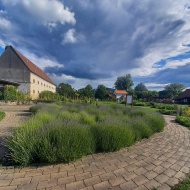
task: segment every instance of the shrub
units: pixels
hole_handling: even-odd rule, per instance
[[[68,162],[76,159],[88,154],[99,151],[115,151],[133,144],[136,140],[140,140],[143,138],[149,138],[154,132],[158,132],[162,130],[164,126],[164,121],[161,115],[158,113],[151,112],[144,109],[135,109],[132,111],[128,108],[120,105],[104,106],[97,107],[93,105],[65,103],[60,105],[54,104],[41,104],[31,107],[31,111],[35,114],[27,121],[19,127],[14,129],[13,135],[8,139],[7,146],[10,150],[11,157],[15,163],[25,165],[36,162],[48,162],[52,163],[57,162]]]
[[[5,87],[4,94],[4,99],[7,100],[16,100],[17,98],[17,88],[14,86],[10,85],[6,85]]]
[[[5,113],[0,111],[0,121],[5,117]]]
[[[144,107],[149,105],[145,102],[142,102],[135,100],[133,102],[134,107],[135,106],[144,106]]]
[[[115,151],[130,145],[133,144],[134,140],[133,131],[129,128],[125,126],[117,126],[113,124],[112,125],[110,124],[103,123],[101,124],[94,126],[91,128],[95,138],[96,145],[96,149],[99,151],[107,151],[105,152],[111,151]]]
[[[187,127],[190,127],[190,117],[184,116],[177,116],[176,118],[176,122],[177,122]]]

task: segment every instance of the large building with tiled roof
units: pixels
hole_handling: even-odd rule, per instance
[[[50,91],[55,92],[56,90],[56,86],[46,73],[44,72],[38,67],[14,48],[11,46],[6,46],[5,50],[0,57],[0,81],[8,81],[10,82],[19,84],[18,89],[20,91],[24,93],[24,94],[28,94],[30,95],[32,99],[34,99],[38,98],[40,92],[47,90]]]

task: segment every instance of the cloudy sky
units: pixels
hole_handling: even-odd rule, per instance
[[[148,88],[152,90],[156,89],[159,90],[169,83],[183,83],[186,87],[190,87],[190,1],[186,0],[91,0],[0,0],[0,54],[3,52],[6,45],[12,45],[24,55],[42,69],[47,72],[57,85],[62,82],[71,84],[76,90],[90,84],[95,88],[99,84],[103,84],[109,87],[113,87],[117,77],[130,73],[136,86],[140,82],[145,83]]]

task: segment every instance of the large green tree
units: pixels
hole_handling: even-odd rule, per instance
[[[167,96],[167,97],[172,98],[180,94],[185,88],[185,86],[183,84],[179,83],[172,83],[166,86],[165,87],[164,89]]]
[[[130,74],[126,74],[125,76],[118,77],[115,83],[115,88],[118,90],[130,90],[134,83],[133,84],[132,78]]]
[[[140,92],[144,91],[148,91],[148,90],[144,83],[139,83],[134,89],[135,91]]]
[[[63,83],[60,83],[57,88],[57,92],[61,95],[63,96],[67,96],[71,97],[75,95],[75,91],[73,87],[71,85]]]
[[[79,91],[80,96],[87,97],[91,98],[94,97],[94,93],[93,89],[91,85],[87,85],[86,87],[78,90],[78,93]]]
[[[108,92],[105,86],[103,85],[98,85],[98,89],[97,87],[95,94],[95,98],[97,98],[101,100],[105,99],[107,94],[108,94]]]

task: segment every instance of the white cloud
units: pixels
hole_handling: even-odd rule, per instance
[[[69,10],[69,8],[64,6],[65,5],[61,2],[57,0],[16,0],[11,2],[6,0],[3,0],[3,3],[6,8],[14,14],[14,12],[17,13],[13,16],[19,17],[18,12],[14,9],[17,9],[26,14],[28,14],[27,16],[35,19],[36,22],[41,22],[45,25],[48,26],[50,22],[50,24],[59,22],[60,23],[64,25],[65,23],[74,24],[76,23],[76,21],[74,17],[74,13]],[[21,14],[20,18],[22,16]]]
[[[10,29],[11,27],[11,22],[8,20],[4,18],[0,17],[0,28],[3,29]]]
[[[47,57],[46,56],[44,57],[40,57],[36,55],[33,53],[27,51],[26,49],[18,48],[18,51],[21,53],[36,65],[43,70],[45,69],[45,67],[51,66],[51,67],[55,66],[59,67],[63,67],[63,65],[58,63],[56,59]]]
[[[75,29],[69,29],[65,34],[64,32],[62,44],[65,44],[69,43],[74,44],[78,42],[78,40],[76,36],[76,32]]]

